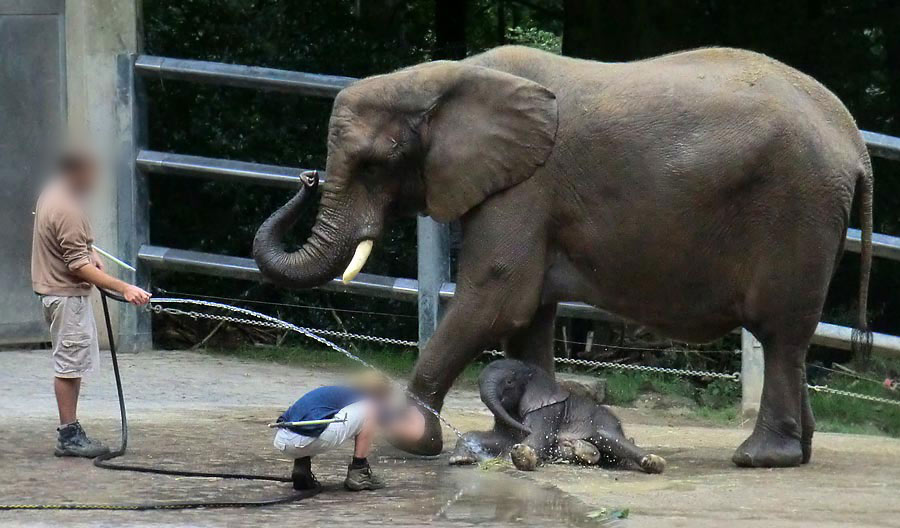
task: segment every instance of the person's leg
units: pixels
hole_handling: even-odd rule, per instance
[[[355,438],[354,455],[354,459],[366,459],[370,453],[375,433],[375,426],[376,418],[374,412],[371,408],[367,408],[365,417],[361,428]]]
[[[293,488],[299,491],[309,491],[318,492],[322,487],[311,470],[311,458],[317,451],[317,439],[303,436],[285,428],[279,428],[273,442],[275,448],[286,456],[293,459],[293,464],[291,476]]]
[[[64,426],[73,423],[77,420],[77,406],[81,383],[81,378],[74,378],[54,377],[54,389],[57,402],[60,426]]]
[[[383,479],[373,473],[367,459],[372,447],[377,425],[376,408],[367,402],[359,402],[339,411],[338,416],[345,415],[347,422],[341,424],[351,431],[356,433],[354,437],[355,442],[353,459],[349,465],[345,485],[347,489],[353,491],[382,489],[386,484]]]
[[[100,442],[89,438],[77,419],[77,406],[81,384],[81,376],[95,369],[98,363],[99,351],[96,328],[88,296],[75,297],[46,297],[42,299],[46,317],[50,325],[55,375],[54,388],[57,401],[60,423],[58,438],[54,454],[58,456],[75,456],[92,458],[108,453],[109,449]]]

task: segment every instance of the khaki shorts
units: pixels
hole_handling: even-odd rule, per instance
[[[294,459],[318,455],[336,448],[348,440],[357,436],[363,427],[367,415],[368,401],[362,400],[343,408],[335,414],[335,418],[344,418],[346,422],[332,423],[317,437],[311,437],[298,434],[286,428],[279,428],[274,439],[274,447],[289,457]]]
[[[41,299],[44,317],[50,328],[55,376],[62,378],[81,378],[84,374],[95,370],[99,364],[99,348],[96,324],[89,296],[72,296],[66,297],[43,295]]]

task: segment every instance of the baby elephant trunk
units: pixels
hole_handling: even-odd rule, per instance
[[[482,400],[498,421],[511,427],[529,434],[532,432],[529,429],[512,416],[503,404],[501,394],[504,384],[508,377],[508,373],[501,369],[489,369],[484,371],[480,380],[479,380],[480,394]]]

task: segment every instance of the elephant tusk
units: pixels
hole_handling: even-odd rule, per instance
[[[353,257],[342,275],[342,281],[346,284],[353,280],[364,266],[371,252],[373,245],[373,240],[363,240],[357,247]]]

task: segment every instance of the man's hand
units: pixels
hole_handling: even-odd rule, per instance
[[[141,306],[145,305],[150,301],[151,294],[136,286],[132,285],[128,285],[122,292],[123,297],[130,303],[137,306]]]

